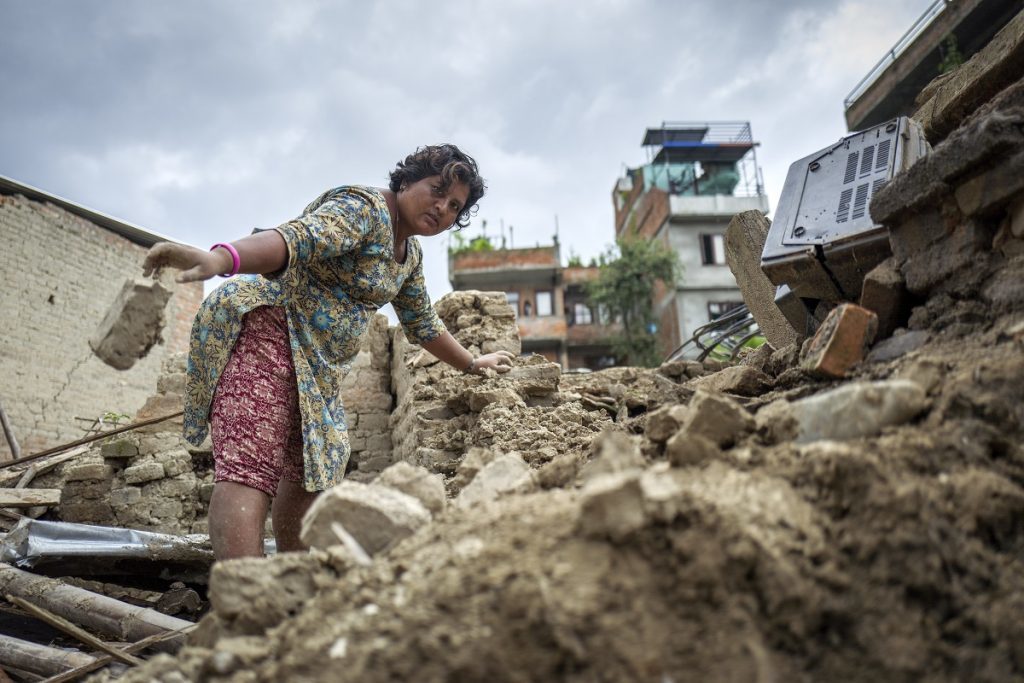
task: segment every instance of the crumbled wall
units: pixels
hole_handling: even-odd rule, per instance
[[[452,449],[459,449],[459,439],[444,439],[438,434],[459,433],[460,417],[445,403],[445,393],[439,384],[446,380],[464,381],[468,379],[408,340],[399,328],[393,333],[392,356],[392,390],[398,401],[390,421],[395,460],[422,465],[433,471],[449,471],[456,455],[454,451],[437,448],[439,438]],[[448,294],[436,302],[436,310],[453,336],[475,355],[506,350],[518,355],[521,345],[514,315],[503,292],[484,292],[465,290]]]
[[[390,336],[387,319],[383,314],[374,316],[362,340],[360,350],[353,362],[351,370],[342,384],[341,394],[348,420],[350,445],[352,453],[348,477],[358,481],[369,480],[392,463],[392,439],[389,427],[389,420],[393,402],[390,384]]]
[[[94,356],[87,343],[128,276],[139,276],[146,248],[50,204],[33,201],[19,195],[1,195],[0,204],[0,282],[0,317],[5,327],[0,339],[0,375],[4,378],[0,396],[24,455],[82,437],[84,424],[73,417],[96,418],[108,411],[133,415],[152,392],[164,357],[187,348],[191,322],[203,295],[202,284],[167,284],[174,292],[166,310],[162,344],[128,370],[120,371],[110,368]],[[0,439],[0,460],[10,456],[7,442]]]
[[[67,463],[36,481],[35,486],[63,488],[62,501],[56,514],[62,521],[107,525],[177,534],[206,531],[206,509],[212,489],[212,459],[208,448],[191,448],[181,435],[181,420],[177,419],[159,423],[99,442],[86,454]],[[176,354],[165,360],[157,391],[148,401],[148,405],[180,410],[184,386],[185,354]]]

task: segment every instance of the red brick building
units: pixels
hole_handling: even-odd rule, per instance
[[[449,280],[454,290],[503,291],[516,314],[524,353],[536,353],[561,364],[564,369],[600,369],[614,364],[609,341],[614,328],[602,322],[596,308],[590,305],[586,293],[586,283],[597,276],[598,267],[562,267],[558,242],[551,246],[513,249],[469,250],[449,254]]]

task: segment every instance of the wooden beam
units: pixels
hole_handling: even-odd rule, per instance
[[[95,658],[80,652],[53,648],[0,634],[0,662],[3,666],[45,676],[53,676],[94,662]]]
[[[9,594],[4,597],[10,602],[53,627],[58,629],[95,649],[106,653],[118,660],[129,665],[140,665],[143,660],[126,653],[116,647],[109,644],[90,634],[74,624],[59,616],[22,598]]]
[[[61,489],[0,489],[0,507],[8,507],[23,508],[39,506],[50,506],[59,505],[61,498]]]
[[[165,615],[155,610],[126,604],[120,601],[82,589],[70,586],[58,580],[40,576],[0,563],[0,592],[8,593],[27,600],[84,627],[118,640],[135,641],[153,634],[171,631],[177,632],[192,625],[189,621]],[[175,644],[166,642],[165,646],[172,652],[175,648]]]

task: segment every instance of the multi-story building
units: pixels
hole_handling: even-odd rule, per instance
[[[524,353],[537,353],[567,369],[599,369],[614,364],[608,337],[615,332],[615,327],[602,323],[595,307],[591,306],[586,295],[586,283],[597,276],[597,267],[562,267],[559,246],[556,240],[555,245],[531,248],[509,248],[455,251],[449,254],[449,280],[454,290],[504,291],[516,315]]]
[[[665,123],[660,127],[647,129],[642,145],[648,151],[648,162],[642,166],[629,169],[617,182],[612,194],[615,211],[615,233],[617,239],[637,237],[657,241],[676,252],[683,268],[676,283],[656,289],[654,305],[662,353],[668,354],[692,336],[699,327],[743,302],[741,293],[725,260],[724,233],[733,216],[741,211],[758,210],[767,213],[769,207],[761,179],[749,122],[714,122],[710,123]]]

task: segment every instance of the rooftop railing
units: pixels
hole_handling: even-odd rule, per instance
[[[945,9],[952,0],[935,0],[909,29],[883,57],[853,89],[844,100],[844,110],[848,110],[858,98],[862,96],[886,70]]]

